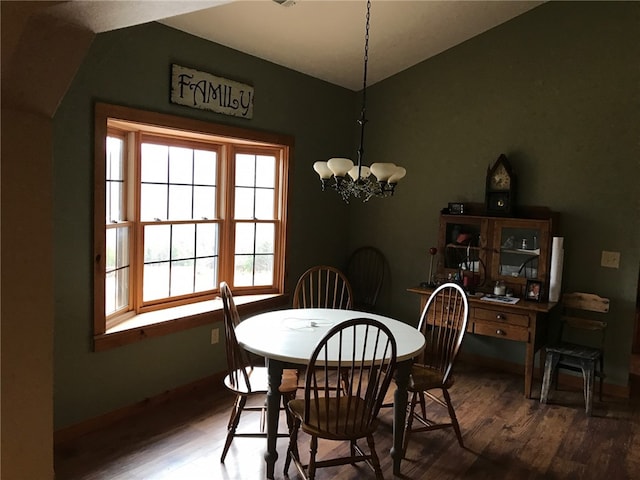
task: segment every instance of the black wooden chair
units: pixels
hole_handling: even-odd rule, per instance
[[[597,376],[599,380],[599,398],[601,402],[604,376],[604,345],[607,323],[598,318],[609,311],[609,299],[594,294],[584,293],[568,293],[563,295],[562,302],[563,315],[561,319],[560,342],[545,347],[546,359],[540,399],[541,403],[547,403],[550,386],[552,382],[557,386],[557,377],[559,369],[564,369],[582,373],[583,379],[583,389],[586,414],[590,416],[592,412],[594,383]]]
[[[297,283],[294,292],[292,304],[293,308],[318,308],[351,309],[353,295],[351,286],[347,278],[342,271],[334,267],[325,265],[318,265],[310,268],[302,274]]]
[[[355,250],[351,255],[347,263],[346,274],[353,291],[353,308],[357,310],[374,312],[379,294],[381,290],[387,268],[387,262],[385,257],[381,251],[374,247],[370,246],[364,246]]]
[[[461,433],[449,392],[454,380],[452,373],[455,362],[466,331],[469,317],[469,309],[467,296],[462,287],[454,283],[446,283],[436,288],[429,298],[422,312],[418,328],[426,338],[425,348],[416,362],[412,365],[408,388],[411,395],[405,430],[403,446],[403,455],[405,454],[410,437],[414,433],[452,427],[456,434],[460,446],[464,447]],[[427,417],[426,398],[447,409],[450,418],[448,422],[437,422]],[[433,393],[432,390],[440,390],[441,397]],[[413,427],[414,420],[418,421],[421,426]]]
[[[396,364],[396,342],[388,327],[376,320],[365,318],[357,318],[335,325],[316,346],[310,358],[306,377],[304,398],[289,401],[288,408],[294,418],[284,471],[286,477],[292,460],[303,479],[314,479],[317,468],[356,463],[364,461],[375,471],[377,480],[383,478],[378,457],[375,450],[374,435],[378,425],[377,417],[394,372]],[[316,459],[319,439],[350,442],[350,455],[320,460]],[[299,428],[311,436],[309,461],[306,465],[301,460],[297,443]],[[357,440],[366,438],[368,445],[368,454],[357,444]],[[345,376],[336,375],[345,370],[349,373]],[[342,383],[346,377],[348,384]]]
[[[225,342],[228,373],[224,380],[224,386],[236,394],[227,429],[227,435],[221,456],[221,463],[224,461],[232,442],[235,437],[266,437],[265,426],[266,405],[263,401],[259,406],[246,406],[248,397],[265,397],[268,391],[268,383],[267,368],[263,366],[256,366],[251,356],[238,343],[235,333],[235,327],[239,324],[240,320],[231,291],[226,282],[220,282],[220,295],[223,301],[225,333]],[[283,406],[296,395],[298,378],[296,370],[284,369],[280,390],[283,401]],[[237,429],[242,411],[260,411],[260,432],[238,433]],[[277,436],[284,437],[289,435],[283,433]],[[289,425],[292,418],[287,418]]]

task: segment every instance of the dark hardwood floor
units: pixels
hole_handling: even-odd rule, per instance
[[[538,402],[540,383],[534,384],[534,399],[528,400],[522,396],[522,377],[506,373],[478,370],[469,366],[459,366],[451,393],[463,434],[465,449],[460,448],[451,428],[414,436],[402,465],[402,479],[534,479],[619,480],[640,478],[640,400],[636,388],[632,399],[605,397],[603,402],[594,401],[594,417],[585,417],[582,391],[553,391],[548,406]],[[263,479],[265,472],[263,454],[266,444],[263,438],[239,438],[234,440],[224,465],[219,462],[232,397],[219,387],[149,409],[143,415],[57,446],[55,450],[56,480],[228,480]],[[376,444],[386,478],[393,478],[389,453],[391,442],[391,409],[383,409]],[[366,466],[347,466],[319,469],[316,479],[364,480],[376,478]],[[287,439],[279,439],[278,444],[279,457],[276,467],[276,478],[285,478],[282,471]],[[341,443],[321,442],[319,455],[344,450],[347,446]],[[257,429],[258,414],[248,413],[243,423],[247,429]],[[298,479],[295,469],[290,467],[291,480]],[[302,436],[301,452],[305,452],[306,438]]]

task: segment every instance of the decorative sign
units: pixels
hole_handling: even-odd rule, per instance
[[[213,111],[217,113],[251,119],[253,115],[254,88],[251,86],[203,72],[173,64],[172,68],[171,89],[171,102],[194,108]]]

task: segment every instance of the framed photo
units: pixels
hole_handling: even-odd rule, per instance
[[[543,286],[542,282],[534,280],[527,280],[526,288],[525,293],[525,300],[540,302],[543,296]]]

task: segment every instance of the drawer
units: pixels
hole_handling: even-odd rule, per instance
[[[528,315],[524,314],[518,314],[498,309],[474,308],[472,311],[472,318],[477,319],[491,321],[508,323],[510,325],[514,325],[528,327],[530,320]]]
[[[528,328],[507,324],[500,322],[484,321],[474,322],[474,334],[489,336],[523,342],[529,342],[529,333]]]

